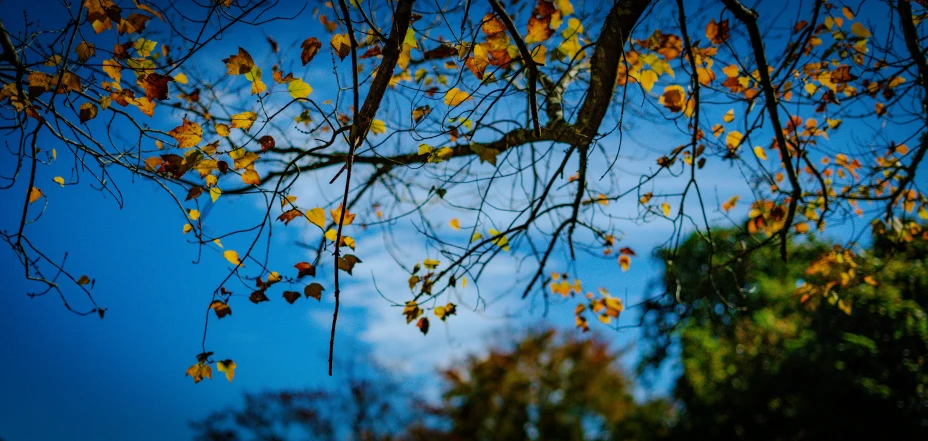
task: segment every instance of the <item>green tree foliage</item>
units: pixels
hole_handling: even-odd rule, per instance
[[[673,395],[682,408],[673,433],[673,439],[759,439],[782,440],[821,439],[884,439],[888,433],[906,434],[902,439],[924,439],[928,434],[928,293],[928,249],[923,237],[900,241],[891,236],[901,231],[897,227],[893,233],[877,236],[871,248],[856,254],[815,240],[790,245],[791,262],[784,264],[773,250],[737,257],[747,237],[735,231],[717,232],[714,249],[701,237],[693,235],[675,252],[665,251],[660,255],[667,267],[664,281],[669,295],[649,302],[646,325],[652,343],[645,364],[654,367],[676,343],[680,349],[682,370]],[[808,295],[810,286],[823,274],[815,270],[824,264],[846,276],[852,270],[856,278],[846,284],[834,283],[826,295]],[[737,259],[739,263],[715,274],[706,263],[711,252],[717,260]],[[821,255],[841,256],[842,262],[821,259]]]

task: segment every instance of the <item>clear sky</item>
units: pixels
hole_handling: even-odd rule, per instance
[[[213,410],[240,403],[242,392],[303,387],[336,387],[342,384],[338,369],[333,379],[325,374],[332,307],[331,287],[319,303],[304,298],[289,306],[276,291],[267,304],[235,303],[232,318],[210,321],[208,349],[221,358],[233,358],[239,366],[232,384],[215,371],[213,380],[196,384],[183,374],[200,349],[205,309],[216,286],[231,269],[216,248],[205,248],[198,264],[197,248],[180,232],[183,222],[169,197],[154,184],[117,172],[113,175],[124,197],[124,208],[84,183],[62,187],[51,182],[51,175],[68,175],[68,164],[44,172],[41,186],[51,202],[40,222],[30,228],[35,246],[60,259],[68,252],[67,268],[95,279],[94,297],[107,310],[105,320],[68,313],[54,294],[31,299],[25,294],[38,288],[24,280],[21,266],[8,246],[0,248],[0,336],[0,438],[9,441],[136,439],[189,439],[188,421],[200,419]],[[381,245],[380,236],[372,232],[357,236],[363,262],[344,286],[335,357],[343,363],[374,357],[397,375],[407,389],[434,395],[435,383],[429,373],[524,327],[551,324],[572,330],[574,301],[553,301],[547,317],[540,297],[525,302],[510,293],[516,262],[502,263],[487,273],[479,285],[484,298],[501,298],[490,313],[463,308],[445,324],[435,320],[427,337],[403,320],[399,309],[384,301],[374,289],[404,288],[407,279]],[[669,235],[672,226],[666,222],[629,227],[623,243],[639,251],[628,273],[621,272],[614,259],[601,260],[580,253],[574,266],[586,268],[584,283],[588,291],[602,285],[631,305],[654,291],[648,287],[660,274],[661,266],[647,255]],[[295,242],[319,240],[320,231],[312,226],[275,226],[269,268],[292,272],[292,262],[313,259]],[[634,169],[641,164],[653,164],[653,156],[639,152],[641,145],[675,145],[686,141],[649,122],[639,122],[624,146],[622,167]],[[265,35],[258,29],[245,28],[215,43],[195,61],[210,69],[224,69],[220,60],[242,45],[257,54],[266,51]],[[13,32],[22,28],[21,9],[52,29],[65,18],[57,2],[38,9],[35,2],[3,0],[4,25]],[[223,230],[259,213],[259,207],[246,199],[222,198],[206,215],[212,229]],[[273,25],[271,34],[286,50],[308,36],[327,36],[305,10],[303,18]],[[26,183],[21,181],[11,190],[0,192],[0,229],[17,226]],[[747,193],[739,177],[739,188],[729,186],[731,171],[725,164],[711,167],[704,185],[723,197]],[[616,349],[628,349],[627,366],[634,366],[637,329],[612,330],[594,324],[593,328],[611,340]],[[308,70],[304,77],[320,94],[334,87],[329,67]],[[397,229],[398,240],[415,256],[417,239],[412,226]],[[633,309],[621,317],[619,325],[637,324],[637,312]],[[672,377],[668,375],[648,393],[666,393]],[[9,172],[9,156],[0,159],[0,173]],[[300,7],[282,1],[282,7],[296,13]],[[332,273],[320,270],[321,280],[329,282]]]

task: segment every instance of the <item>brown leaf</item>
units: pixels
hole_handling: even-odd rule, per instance
[[[87,102],[81,105],[79,109],[79,119],[81,123],[84,123],[95,118],[98,112],[98,108],[95,104]]]
[[[421,317],[418,321],[416,325],[419,328],[423,335],[427,335],[429,328],[429,321],[427,317]]]
[[[199,186],[195,186],[191,187],[185,199],[185,201],[193,199],[195,199],[201,195],[204,191],[204,188]]]
[[[730,36],[728,19],[722,21],[717,24],[713,18],[706,27],[706,37],[714,44],[719,45],[725,42]]]
[[[292,291],[286,291],[282,294],[285,299],[289,304],[293,304],[296,300],[300,298],[300,294],[298,292]]]
[[[264,290],[256,290],[249,296],[249,300],[256,304],[269,301],[269,299],[265,294]]]
[[[262,151],[265,152],[274,148],[276,144],[275,139],[269,135],[265,135],[258,139],[258,141],[261,145]]]
[[[277,219],[281,221],[288,225],[290,221],[298,217],[303,217],[303,213],[296,209],[291,209],[281,214]]]
[[[447,58],[458,54],[457,49],[453,46],[444,44],[425,52],[422,57],[426,60]]]
[[[317,301],[321,301],[321,297],[322,293],[325,289],[321,284],[317,283],[312,283],[304,288],[304,293],[307,298],[313,298],[317,300]]]
[[[350,254],[346,254],[345,256],[338,259],[338,268],[346,272],[351,275],[354,267],[357,263],[361,263],[363,262],[354,255]]]
[[[138,81],[145,93],[146,98],[150,100],[164,100],[168,99],[168,83],[175,80],[171,77],[155,73],[151,73],[139,78]]]
[[[302,48],[301,57],[302,65],[304,66],[310,62],[314,58],[321,48],[322,44],[316,37],[310,37],[302,42]]]
[[[293,266],[298,270],[298,279],[308,275],[308,276],[315,277],[316,275],[316,270],[315,266],[306,262],[299,262]]]
[[[208,308],[213,309],[218,319],[221,319],[227,315],[231,315],[232,313],[231,309],[225,301],[219,300],[213,300]]]

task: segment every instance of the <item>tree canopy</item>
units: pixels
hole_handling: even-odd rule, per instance
[[[407,286],[390,286],[384,297],[398,308],[396,316],[427,334],[431,321],[453,320],[459,306],[486,303],[479,290],[482,275],[504,261],[512,261],[515,296],[576,297],[576,327],[587,330],[592,319],[611,325],[627,306],[607,289],[584,290],[582,280],[592,269],[574,264],[580,253],[601,257],[618,277],[639,254],[625,242],[654,223],[671,226],[665,242],[673,255],[693,231],[709,248],[695,268],[713,290],[752,253],[774,249],[781,260],[790,260],[790,240],[821,232],[842,237],[840,245],[812,260],[802,297],[853,314],[855,300],[831,288],[880,278],[852,268],[849,257],[868,228],[895,230],[898,241],[923,241],[926,233],[915,217],[928,218],[921,168],[928,146],[928,63],[925,56],[924,1],[795,1],[751,7],[736,0],[691,3],[681,0],[423,2],[340,0],[295,9],[278,2],[226,0],[180,5],[168,2],[89,0],[66,5],[63,23],[22,21],[12,32],[11,15],[0,24],[0,113],[7,146],[0,185],[18,197],[18,222],[3,226],[3,235],[40,295],[51,293],[76,314],[105,316],[105,301],[92,294],[105,275],[76,273],[65,256],[47,254],[30,239],[43,232],[41,215],[73,186],[88,186],[122,204],[121,182],[134,179],[155,183],[174,201],[178,239],[189,241],[201,265],[228,265],[227,275],[202,295],[206,321],[200,354],[187,372],[197,383],[217,370],[233,380],[234,354],[214,355],[208,344],[209,320],[234,320],[231,310],[271,300],[334,297],[329,362],[334,351],[340,298],[350,277],[376,246],[388,250],[409,277]],[[270,239],[273,229],[299,227],[316,228],[305,259],[272,266]],[[246,210],[220,229],[208,215],[214,206],[240,198],[260,207],[257,214]],[[307,22],[306,35],[294,41],[276,41],[273,25],[286,19]],[[239,48],[220,53],[213,50],[226,35],[246,35]],[[719,226],[747,232],[736,246],[720,241]],[[682,299],[679,282],[669,295]],[[363,240],[379,233],[379,243]]]

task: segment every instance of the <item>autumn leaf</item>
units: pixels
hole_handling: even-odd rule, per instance
[[[215,187],[211,187],[209,191],[212,202],[215,203],[221,195],[222,193],[221,188],[213,186]]]
[[[471,97],[466,93],[457,88],[452,88],[446,92],[444,100],[445,104],[452,107],[457,106],[462,103],[471,99]]]
[[[726,146],[729,151],[736,151],[740,146],[743,140],[743,136],[740,132],[736,131],[730,131],[726,137]]]
[[[75,50],[78,56],[78,63],[82,64],[86,63],[90,58],[94,56],[96,52],[95,45],[86,41],[82,41],[76,48]]]
[[[257,113],[248,111],[237,114],[231,116],[231,128],[241,128],[246,131],[247,131],[251,128],[253,124],[257,119]]]
[[[449,222],[450,227],[455,230],[460,230],[461,228],[460,221],[456,218],[452,218]]]
[[[630,266],[631,260],[630,256],[622,254],[618,259],[618,262],[623,272],[629,271],[628,270]]]
[[[665,217],[670,217],[671,212],[671,208],[669,204],[670,203],[665,202],[661,204],[661,208],[662,212]]]
[[[301,79],[295,79],[288,83],[288,90],[291,96],[295,99],[305,99],[311,94],[313,90],[311,86],[306,83]]]
[[[350,54],[351,50],[351,42],[348,34],[334,34],[330,41],[330,44],[333,49],[338,57],[342,60]]]
[[[322,44],[318,39],[314,37],[310,37],[302,42],[301,47],[302,51],[300,56],[303,67],[310,62],[314,58],[321,48]]]
[[[320,228],[324,228],[325,224],[325,212],[322,208],[316,207],[306,212],[305,216],[309,222],[316,225]]]
[[[381,134],[386,133],[386,126],[384,121],[375,119],[371,123],[370,128],[370,132],[374,134]]]
[[[43,196],[43,195],[42,191],[38,188],[36,187],[32,187],[29,193],[28,200],[30,204],[35,202]]]
[[[423,266],[428,269],[433,270],[437,268],[440,264],[440,261],[433,259],[425,259],[423,262]]]
[[[85,123],[90,120],[94,119],[98,113],[98,108],[95,104],[87,102],[81,105],[79,109],[79,119],[81,123]]]
[[[255,65],[253,60],[249,53],[239,46],[238,53],[222,60],[225,64],[229,75],[242,75],[251,72]]]
[[[706,27],[705,33],[707,38],[715,45],[721,45],[730,37],[728,20],[726,19],[718,23],[717,24],[713,18]]]
[[[764,150],[761,146],[756,146],[752,149],[756,157],[760,159],[765,161],[768,159],[766,154]]]
[[[337,225],[342,224],[342,211],[343,207],[341,204],[335,209],[331,209],[331,217],[333,222]],[[356,216],[356,215],[351,213],[347,210],[345,210],[344,215],[344,225],[346,226],[352,224]]]
[[[314,277],[316,276],[316,270],[315,266],[307,262],[299,262],[293,266],[298,270],[298,274],[297,278],[299,279],[305,276],[309,276]]]
[[[164,100],[168,99],[168,83],[172,82],[175,80],[169,76],[167,76],[155,73],[151,73],[139,77],[137,81],[145,93],[145,97],[150,101],[159,100]]]
[[[321,296],[325,289],[321,284],[314,282],[304,288],[304,295],[308,298],[312,298],[318,300],[316,301],[321,301]]]
[[[303,216],[303,214],[300,210],[296,209],[291,209],[281,214],[278,218],[278,220],[284,222],[286,226],[295,218]]]
[[[261,181],[261,177],[256,171],[252,169],[247,169],[242,175],[242,180],[245,184],[254,185],[260,185]]]
[[[227,359],[228,360],[217,361],[216,365],[219,372],[224,372],[228,381],[231,382],[234,376],[236,365],[234,361]]]
[[[266,152],[276,147],[276,142],[274,138],[269,135],[265,135],[258,139],[258,141],[261,146],[262,152]]]
[[[416,325],[422,333],[424,335],[428,334],[429,326],[429,321],[427,317],[421,317],[418,321]]]
[[[91,283],[91,282],[90,278],[86,275],[81,275],[76,282],[79,285],[86,285]]]
[[[422,310],[419,307],[417,301],[411,300],[405,304],[403,312],[402,312],[406,317],[407,324],[411,322],[417,318],[422,314]]]
[[[445,321],[447,317],[452,315],[456,315],[456,305],[453,303],[449,303],[443,306],[438,306],[434,308],[433,312],[440,320]]]
[[[203,130],[199,123],[190,121],[183,117],[183,121],[182,125],[175,128],[168,132],[168,135],[174,137],[177,142],[179,148],[188,148],[196,146],[202,139]]]
[[[659,102],[672,112],[678,112],[682,110],[685,104],[686,96],[685,92],[682,86],[676,85],[672,85],[665,87],[664,92],[659,98]]]
[[[293,291],[284,291],[282,296],[289,304],[293,304],[295,301],[301,297],[301,294],[297,292]]]
[[[64,187],[65,183],[65,181],[63,177],[59,176],[55,176],[53,179],[54,182],[59,184],[60,186]]]
[[[227,315],[231,315],[232,311],[227,302],[220,300],[213,300],[209,306],[210,309],[214,310],[217,317],[217,319],[221,319]]]
[[[190,376],[194,379],[195,383],[199,383],[203,378],[207,378],[212,379],[212,371],[211,367],[207,364],[203,362],[198,362],[187,369],[185,376]]]
[[[351,276],[354,266],[359,263],[363,262],[355,256],[351,254],[346,254],[345,256],[338,259],[338,269],[342,270],[346,272]]]
[[[727,201],[722,204],[722,208],[726,213],[736,206],[737,202],[741,199],[739,195],[735,195],[735,196],[730,197]]]
[[[240,260],[237,252],[233,250],[228,250],[223,253],[224,258],[228,261],[234,265],[245,267]]]
[[[261,290],[257,290],[251,293],[249,300],[253,303],[258,304],[262,302],[269,302],[269,298],[266,295],[265,291],[262,289]]]
[[[724,122],[729,123],[733,121],[735,116],[734,115],[734,109],[730,109],[723,117]]]

